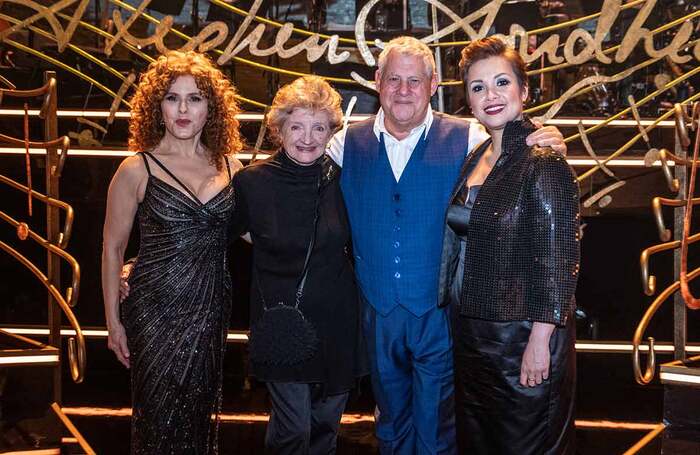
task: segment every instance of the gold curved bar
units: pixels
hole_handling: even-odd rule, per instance
[[[248,16],[249,12],[234,6],[226,2],[219,0],[210,0],[210,3],[218,6],[244,17]],[[256,15],[252,17],[257,22],[276,27],[281,28],[284,24]],[[292,28],[292,32],[308,36],[312,36],[317,34],[307,30],[294,27]],[[358,42],[354,39],[339,37],[339,42],[351,44],[355,45]],[[318,36],[325,39],[331,39],[330,35],[318,33]],[[367,42],[374,42],[374,38],[368,38]]]
[[[59,233],[57,246],[62,249],[66,248],[71,236],[74,214],[73,207],[63,201],[52,198],[33,190],[31,190],[32,197],[41,201],[48,205],[62,209],[66,212],[64,222],[63,231]],[[29,188],[7,177],[0,174],[0,182],[11,186],[16,189],[25,193],[29,193],[30,192]]]
[[[527,31],[528,35],[534,35],[572,26],[599,17],[601,13],[600,12],[581,17],[565,22],[546,27]],[[211,3],[224,8],[242,16],[247,16],[248,12],[244,10],[237,8],[221,0],[210,0]],[[451,41],[453,42],[429,43],[428,47],[446,47],[463,46],[467,45],[472,41]],[[254,16],[255,21],[262,23],[280,28],[284,24],[259,16]],[[635,6],[642,3],[647,0],[634,0],[625,4],[620,7],[621,11]],[[309,36],[314,34],[307,30],[294,28],[293,32]],[[344,42],[352,44],[356,44],[356,40],[347,38],[339,38],[339,42]],[[330,38],[330,35],[319,34],[319,36],[326,39]],[[372,42],[375,40],[368,37],[367,42]],[[110,0],[112,3],[119,4],[120,2]],[[680,19],[686,20],[684,17]]]
[[[116,77],[126,82],[127,78],[120,72],[94,56],[75,45],[68,43],[67,48],[84,58],[89,60],[107,71]],[[54,34],[35,26],[30,25],[26,27],[31,31],[36,33],[46,38],[55,42],[58,42],[58,38]],[[13,24],[17,24],[21,23],[21,20],[4,14],[0,14],[0,19],[2,19]],[[136,86],[132,82],[131,86]],[[42,112],[45,110],[42,107]]]
[[[50,141],[29,141],[28,144],[31,147],[39,148],[62,147],[64,144],[65,138],[69,140],[68,136],[62,136],[58,138]],[[20,139],[0,133],[0,142],[4,142],[9,144],[23,147],[25,145],[25,141],[22,139]]]
[[[557,98],[536,106],[533,106],[523,111],[526,113],[532,113],[549,107],[557,102],[561,98]],[[589,85],[589,86],[582,88],[571,95],[569,99],[571,99],[587,93],[597,88],[597,85]],[[637,65],[637,71],[658,62],[658,58],[651,58]],[[654,98],[647,96],[638,102],[637,106],[642,106]],[[615,119],[627,114],[631,108],[627,108],[615,114]],[[610,78],[615,79],[630,69],[626,67],[623,71],[613,74]],[[529,75],[535,75],[546,71],[535,70],[526,72]],[[667,87],[656,91],[656,95],[672,87]],[[569,64],[562,64],[558,67],[562,67],[573,66]],[[594,132],[594,128],[590,128],[585,131],[588,132]],[[579,138],[578,133],[572,137],[575,138]]]
[[[0,83],[2,83],[9,87],[9,89],[13,89],[12,90],[16,89],[16,85],[6,78],[4,76],[0,75]],[[0,91],[0,102],[2,98],[2,93]]]
[[[649,94],[637,102],[637,106],[643,105],[664,91],[669,89],[700,72],[700,66],[696,66],[695,68],[687,72],[666,84],[661,88]],[[587,129],[586,133],[591,133],[603,128],[613,121],[629,113],[630,109],[627,108],[609,117],[604,121]],[[637,134],[625,144],[604,160],[604,164],[617,157],[629,149],[641,138],[641,134]],[[661,115],[650,124],[646,128],[647,133],[656,127],[662,121],[667,119],[673,114],[673,110],[669,110]],[[688,104],[700,99],[700,92],[699,92],[682,101],[681,104]],[[579,182],[596,172],[598,168],[593,168],[581,175],[577,178]],[[578,133],[565,138],[563,142],[568,143],[580,137]]]
[[[692,160],[686,159],[677,155],[674,154],[668,150],[666,150],[665,154],[667,159],[669,158],[674,161],[674,163],[688,167],[692,166]],[[696,163],[694,167],[699,167],[700,165],[700,164]]]
[[[678,179],[674,178],[671,172],[670,168],[668,164],[668,150],[662,148],[659,152],[659,157],[661,164],[663,173],[667,182],[670,191],[677,193],[680,191],[680,184]]]
[[[663,219],[662,206],[680,207],[685,205],[687,201],[684,199],[671,199],[659,197],[655,197],[652,201],[652,208],[659,233],[660,240],[666,242],[671,239],[671,231],[666,227]],[[700,198],[693,198],[692,201],[693,205],[700,204]]]
[[[51,169],[51,172],[54,177],[60,177],[65,163],[65,161],[68,155],[68,151],[70,147],[70,140],[68,136],[63,136],[62,139],[63,139],[61,147],[61,151],[58,164],[56,167]]]
[[[68,65],[56,59],[42,53],[32,48],[26,46],[18,42],[6,38],[3,42],[8,44],[18,49],[28,53],[48,62],[69,72],[84,80],[89,82],[107,94],[116,99],[116,93],[95,79]],[[121,100],[127,107],[131,108],[131,105],[125,100]]]
[[[659,237],[662,242],[668,242],[671,238],[671,230],[666,227],[661,209],[663,206],[674,207],[682,207],[688,202],[684,199],[670,199],[657,196],[651,202],[651,208],[654,213],[654,218],[656,221],[656,226],[659,230]],[[700,204],[700,197],[696,198],[693,198],[693,205]]]
[[[685,149],[690,145],[690,139],[688,134],[686,122],[688,121],[688,116],[683,105],[679,103],[675,103],[673,109],[674,115],[675,129],[682,147]]]
[[[55,98],[57,96],[56,85],[57,87],[57,82],[55,78],[50,78],[47,83],[48,89],[43,102],[39,114],[40,119],[46,119],[46,114],[49,110],[52,103],[52,98]]]
[[[70,307],[74,307],[77,303],[79,294],[80,278],[80,267],[77,261],[68,253],[64,250],[51,243],[30,229],[28,229],[28,234],[33,240],[44,248],[64,259],[70,265],[72,272],[72,276],[71,285],[66,292],[66,301]],[[0,211],[0,218],[10,224],[16,229],[21,224],[5,212]]]
[[[34,89],[27,90],[7,89],[0,89],[0,92],[2,92],[3,96],[18,97],[24,98],[25,97],[35,97],[43,95],[49,92],[51,79],[44,86]]]
[[[660,252],[679,248],[681,244],[680,240],[674,240],[674,241],[658,244],[643,250],[640,256],[640,267],[644,293],[649,296],[653,295],[655,292],[655,288],[656,280],[655,276],[649,274],[649,260],[652,255]],[[700,240],[700,233],[696,233],[688,238],[689,244],[695,243],[696,241]]]
[[[33,264],[25,257],[4,242],[0,241],[0,249],[2,249],[20,262],[37,277],[52,296],[63,312],[72,328],[76,333],[75,337],[70,337],[68,345],[68,355],[71,375],[75,383],[79,383],[83,382],[86,362],[86,354],[84,337],[80,326],[73,312],[59,291],[51,284],[46,276]]]
[[[652,303],[647,309],[636,329],[632,342],[633,347],[632,356],[633,369],[636,382],[641,385],[645,385],[650,383],[654,376],[656,363],[654,349],[653,350],[654,340],[652,337],[647,338],[650,349],[648,355],[649,356],[644,374],[641,373],[639,347],[644,333],[654,315],[664,301],[674,294],[680,288],[680,281],[676,281],[662,292]],[[687,276],[690,281],[700,275],[700,268],[697,268]]]

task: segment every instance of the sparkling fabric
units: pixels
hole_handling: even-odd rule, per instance
[[[505,126],[502,142],[502,153],[481,188],[472,209],[465,249],[463,282],[460,312],[466,316],[497,321],[527,320],[565,325],[575,306],[574,296],[579,270],[580,249],[579,240],[579,195],[574,173],[564,158],[551,150],[526,146],[525,137],[535,129],[531,123],[527,120],[510,122]],[[489,144],[485,144],[465,161],[460,188],[453,200],[466,200],[462,193],[467,190],[465,180]]]
[[[211,415],[218,412],[221,393],[221,367],[230,312],[231,288],[226,259],[227,225],[234,203],[233,185],[229,184],[213,198],[204,204],[192,199],[181,190],[149,174],[149,178],[143,201],[137,211],[141,240],[138,259],[129,281],[131,293],[121,306],[122,320],[126,330],[131,357],[132,423],[131,454],[208,454],[216,451],[216,435]]]

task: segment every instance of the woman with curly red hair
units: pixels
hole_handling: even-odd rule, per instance
[[[141,77],[133,99],[129,131],[129,149],[137,153],[123,161],[113,178],[108,191],[102,262],[103,293],[109,334],[108,345],[120,362],[130,369],[133,407],[131,453],[136,454],[210,453],[216,446],[216,431],[212,429],[212,414],[218,411],[221,394],[221,369],[229,318],[231,285],[226,262],[227,226],[234,208],[233,173],[242,166],[232,155],[241,149],[234,87],[206,56],[198,53],[173,51],[157,59]],[[140,229],[140,246],[137,262],[129,277],[129,296],[119,304],[119,283],[124,253],[134,220],[137,215]]]

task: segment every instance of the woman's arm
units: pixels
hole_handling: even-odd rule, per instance
[[[548,379],[550,366],[550,359],[549,340],[556,325],[548,323],[534,322],[521,364],[520,385],[533,387]]]
[[[129,369],[129,354],[124,327],[121,323],[119,313],[119,283],[125,249],[127,245],[137,208],[143,192],[145,180],[145,173],[141,157],[136,156],[125,159],[115,174],[110,184],[108,191],[106,213],[103,232],[102,271],[102,285],[106,323],[108,331],[108,347],[114,351],[119,361]]]
[[[526,300],[528,318],[533,321],[545,322],[561,326],[565,325],[574,308],[574,296],[578,279],[580,256],[579,227],[580,220],[578,184],[574,173],[564,158],[549,151],[543,151],[541,156],[534,157],[530,175],[525,184],[525,212],[527,226],[525,230],[530,260],[528,266],[529,279]]]
[[[246,197],[246,188],[247,176],[242,172],[237,172],[233,179],[234,195],[234,203],[233,212],[231,215],[228,228],[228,241],[229,245],[233,242],[240,236],[248,232],[249,228],[249,212]]]
[[[568,318],[572,316],[574,308],[574,295],[576,287],[580,257],[579,232],[579,193],[575,175],[563,158],[545,150],[541,155],[535,157],[530,178],[526,181],[528,232],[532,262],[530,266],[529,292],[526,298],[529,319],[535,321],[522,359],[520,381],[523,386],[535,386],[548,378],[550,363],[549,341],[556,325],[566,325]]]

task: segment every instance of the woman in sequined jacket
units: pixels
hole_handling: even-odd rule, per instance
[[[460,453],[481,454],[552,454],[573,453],[575,365],[573,310],[579,263],[579,197],[575,175],[564,158],[550,149],[526,146],[525,138],[535,127],[521,114],[528,91],[524,62],[518,54],[497,38],[487,38],[473,43],[463,51],[460,66],[472,113],[488,130],[491,137],[466,158],[446,216],[442,279],[444,302],[452,306],[454,345],[457,429]]]

